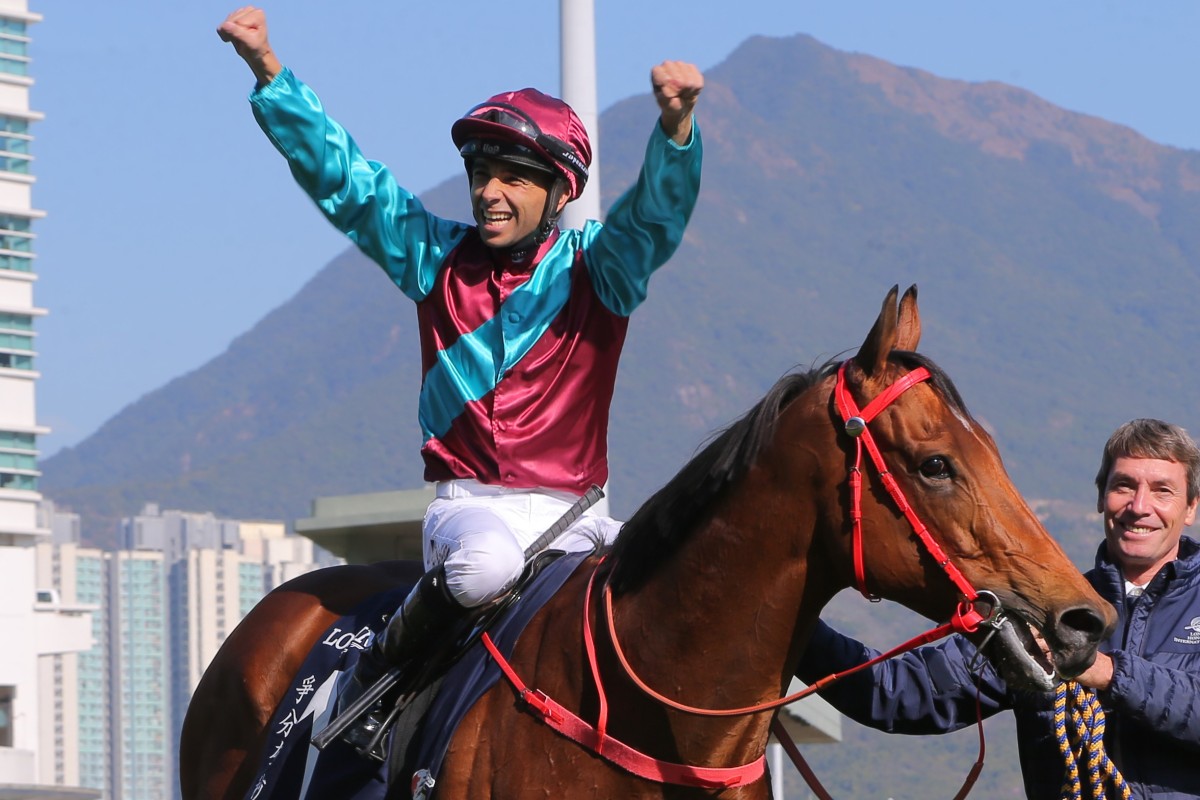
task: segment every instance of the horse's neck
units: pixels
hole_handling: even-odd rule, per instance
[[[728,674],[725,669],[744,670],[748,653],[753,656],[752,672],[779,677],[795,636],[809,580],[807,565],[802,559],[787,559],[780,553],[760,552],[757,544],[732,546],[711,540],[684,549],[672,563],[652,576],[637,592],[617,602],[617,628],[621,627],[624,618],[655,621],[651,624],[639,623],[642,631],[679,648],[680,655],[703,654],[714,676]],[[817,606],[811,615],[814,620],[821,609]],[[668,663],[663,668],[668,675],[673,667]]]
[[[828,596],[813,594],[806,559],[797,556],[796,540],[768,531],[747,532],[745,525],[717,515],[643,585],[615,601],[614,618],[617,634],[637,674],[649,685],[686,704],[703,708],[741,708],[779,697],[799,657],[800,649]],[[769,714],[740,717],[683,719],[679,724],[692,727],[696,741],[710,740],[715,748],[728,748],[730,741],[741,741],[742,753],[725,752],[725,758],[753,757],[754,742],[765,742]]]

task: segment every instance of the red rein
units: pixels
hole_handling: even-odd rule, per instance
[[[602,590],[605,618],[614,652],[629,678],[649,697],[677,711],[704,716],[741,716],[777,709],[820,690],[846,676],[954,632],[973,632],[989,618],[975,608],[980,595],[953,565],[908,502],[886,465],[866,425],[909,388],[932,377],[923,366],[901,377],[860,411],[845,385],[846,361],[838,369],[834,398],[848,435],[855,439],[856,461],[850,472],[853,557],[857,587],[864,596],[877,600],[867,591],[862,538],[861,488],[862,484],[861,464],[864,445],[887,491],[910,524],[919,539],[963,596],[951,620],[865,663],[826,677],[790,696],[742,708],[726,709],[704,709],[677,702],[652,689],[635,673],[616,638],[610,587],[606,583]],[[527,687],[485,632],[482,641],[523,702],[539,718],[557,732],[633,774],[656,782],[713,789],[743,786],[760,779],[765,773],[765,755],[743,766],[723,768],[701,767],[663,761],[647,755],[607,735],[608,701],[599,674],[590,610],[597,564],[587,587],[583,617],[583,635],[591,673],[598,693],[599,709],[596,724],[588,723],[540,691]],[[775,719],[771,728],[813,790],[822,798],[829,798],[781,725]],[[980,757],[957,797],[965,797],[982,765],[983,739],[980,729]]]

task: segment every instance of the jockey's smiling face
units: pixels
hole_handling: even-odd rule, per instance
[[[537,230],[541,223],[548,195],[553,182],[552,174],[529,166],[485,157],[473,158],[470,176],[470,186],[473,215],[484,243],[492,248],[506,248],[515,245]],[[558,202],[558,211],[566,204],[568,198],[563,195]]]

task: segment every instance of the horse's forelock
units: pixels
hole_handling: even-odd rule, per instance
[[[927,357],[917,352],[895,350],[889,356],[889,360],[904,367],[909,371],[922,367],[926,368],[930,373],[930,383],[944,399],[949,407],[964,418],[964,422],[969,422],[972,418],[959,392],[947,374],[935,363]]]

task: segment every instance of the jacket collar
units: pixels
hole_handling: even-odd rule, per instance
[[[492,259],[497,269],[504,272],[522,272],[530,270],[539,263],[548,251],[552,248],[559,238],[560,232],[556,227],[546,240],[535,247],[532,243],[527,246],[501,249],[491,248]]]
[[[1200,571],[1200,543],[1187,536],[1181,536],[1177,558],[1164,566],[1159,575],[1165,574],[1166,580],[1185,579]],[[1098,548],[1095,563],[1096,572],[1103,574],[1105,582],[1121,588],[1117,596],[1123,595],[1123,579],[1117,565],[1109,559],[1106,542],[1102,541]],[[1152,582],[1158,578],[1157,574]]]

